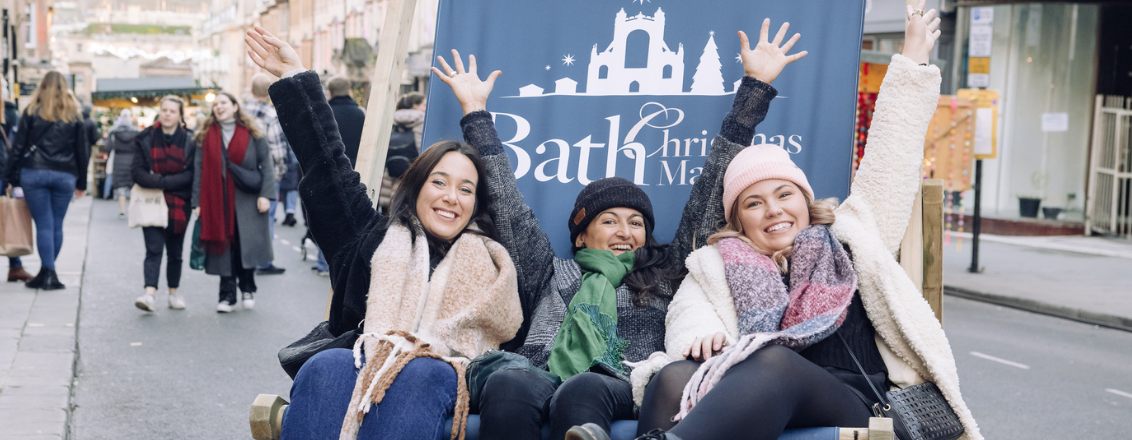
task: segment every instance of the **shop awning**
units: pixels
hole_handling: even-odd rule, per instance
[[[176,95],[184,97],[207,94],[214,89],[199,87],[193,77],[175,77],[165,78],[160,77],[156,78],[112,78],[98,79],[96,86],[97,90],[92,93],[92,98],[97,106],[101,100],[106,104],[122,103],[122,105],[102,105],[106,106],[122,106],[128,101],[133,105],[139,105],[132,100],[144,101],[152,101],[166,95]]]

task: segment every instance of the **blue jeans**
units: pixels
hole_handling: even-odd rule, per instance
[[[108,173],[103,186],[102,198],[109,200],[114,198],[111,193],[112,179],[112,174]]]
[[[405,366],[386,392],[382,401],[365,415],[361,424],[358,439],[448,440],[444,422],[452,415],[456,400],[457,375],[450,365],[442,361],[428,358],[419,358],[411,361]],[[285,411],[281,440],[306,439],[329,439],[338,438],[357,378],[352,351],[347,349],[332,349],[317,354],[305,363],[296,376],[291,391],[291,404]]]
[[[76,188],[76,177],[66,172],[23,168],[21,172],[20,182],[24,192],[26,202],[36,228],[36,240],[43,268],[55,270],[55,261],[63,244],[63,226],[64,218]]]
[[[318,251],[317,264],[317,270],[320,272],[328,272],[329,268],[328,263],[322,250],[319,247]]]
[[[293,214],[296,212],[296,208],[298,204],[298,191],[287,191],[283,197],[284,206],[284,210],[286,214]]]

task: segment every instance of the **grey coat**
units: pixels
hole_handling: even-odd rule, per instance
[[[257,198],[264,197],[272,200],[276,199],[274,171],[274,165],[266,138],[260,137],[250,139],[244,159],[240,166],[249,170],[259,170],[265,183],[257,194],[242,191],[238,186],[235,190],[235,201],[236,223],[241,253],[242,268],[251,269],[273,260],[273,249],[270,231],[268,213],[260,213],[257,208]],[[212,275],[231,276],[231,248],[220,255],[206,255],[205,272]],[[191,206],[196,207],[200,206],[200,193],[201,179],[194,179]],[[194,175],[200,176],[204,153],[202,146],[194,158]],[[227,147],[223,151],[227,156]]]
[[[515,350],[541,368],[545,368],[555,339],[566,313],[568,305],[580,287],[582,271],[574,260],[556,257],[547,235],[540,226],[532,209],[524,203],[507,156],[497,135],[489,113],[482,111],[468,114],[461,122],[465,139],[480,151],[487,169],[489,194],[492,200],[491,213],[498,232],[498,241],[507,248],[516,266],[525,320],[517,338],[523,344],[516,349],[509,341],[506,348]],[[708,237],[725,224],[722,202],[724,172],[736,154],[752,142],[756,125],[765,118],[770,102],[778,93],[773,87],[752,78],[744,78],[731,111],[724,120],[720,134],[714,141],[700,177],[694,185],[668,252],[669,268],[683,272],[685,258],[694,250],[705,245]],[[617,333],[631,343],[623,354],[625,361],[634,362],[646,359],[651,353],[665,350],[665,319],[668,305],[679,284],[678,280],[661,282],[659,295],[652,297],[643,307],[633,304],[631,290],[624,283],[616,287],[618,316]],[[628,380],[627,376],[601,365],[610,376]]]

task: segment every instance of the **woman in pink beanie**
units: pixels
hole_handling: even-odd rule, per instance
[[[847,200],[838,207],[835,200],[818,200],[806,177],[779,145],[749,146],[733,158],[724,175],[722,202],[727,224],[685,260],[688,273],[669,306],[666,321],[666,353],[656,353],[632,372],[641,409],[639,432],[647,439],[776,439],[788,428],[870,425],[871,409],[890,385],[902,387],[934,381],[958,419],[945,438],[982,439],[977,426],[960,394],[954,359],[938,319],[894,258],[909,219],[919,182],[924,138],[939,97],[940,70],[927,62],[939,31],[934,9],[926,13],[907,7],[904,54],[894,55],[882,86],[870,132],[869,153],[862,162]],[[575,427],[566,439],[609,439],[605,432],[592,425]],[[897,437],[909,438],[907,429],[895,418]]]

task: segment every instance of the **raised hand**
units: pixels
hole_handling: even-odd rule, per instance
[[[460,103],[465,115],[472,112],[486,109],[486,102],[493,88],[496,79],[502,72],[497,70],[488,75],[487,80],[482,80],[478,77],[476,60],[474,55],[469,55],[467,72],[458,51],[453,48],[452,53],[454,59],[455,69],[451,68],[442,56],[436,56],[443,70],[433,67],[431,69],[441,81],[450,86],[456,98]]]
[[[770,19],[766,18],[762,24],[760,35],[760,40],[753,50],[750,46],[749,39],[743,31],[739,31],[741,46],[741,54],[745,75],[769,84],[779,75],[785,66],[805,56],[808,52],[804,51],[790,55],[785,55],[799,39],[801,35],[797,33],[784,44],[782,42],[790,23],[784,23],[780,28],[773,41],[768,41],[768,35],[770,23]]]
[[[246,32],[245,42],[249,49],[246,54],[259,66],[277,77],[293,70],[304,68],[297,52],[292,46],[276,37],[260,26],[256,26]]]
[[[906,6],[906,25],[905,40],[902,55],[919,64],[925,64],[929,62],[930,53],[941,33],[938,29],[941,20],[936,16],[937,11],[933,9],[925,13],[924,9],[926,5],[925,0],[920,0],[918,7],[914,9],[911,5]]]

